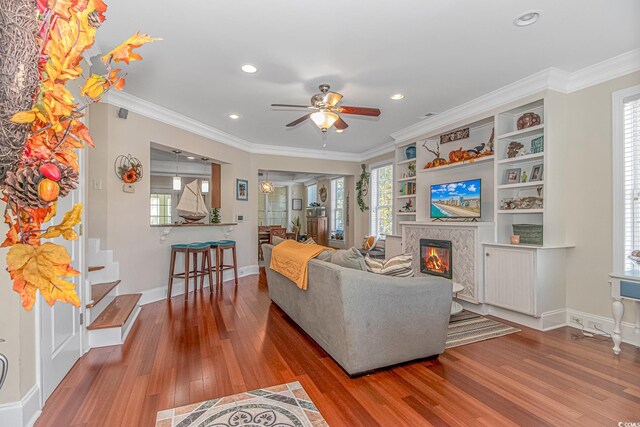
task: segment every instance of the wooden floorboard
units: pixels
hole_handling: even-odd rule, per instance
[[[610,341],[603,338],[578,338],[576,329],[562,328],[545,333],[518,326],[523,332],[447,350],[437,359],[405,364],[352,379],[315,343],[269,300],[263,274],[241,279],[237,289],[228,281],[221,291],[210,297],[208,290],[198,291],[185,303],[182,296],[144,306],[125,345],[94,349],[78,361],[47,402],[36,426],[153,426],[157,411],[263,387],[299,380],[331,426],[527,425],[534,426],[616,425],[620,422],[640,422],[640,350],[625,344],[621,356],[613,356]]]
[[[117,280],[112,282],[100,283],[91,285],[91,293],[92,301],[86,305],[86,308],[92,308],[96,305],[112,290],[122,281]]]
[[[110,328],[123,326],[135,308],[142,294],[128,294],[117,296],[104,310],[88,327],[89,330]]]

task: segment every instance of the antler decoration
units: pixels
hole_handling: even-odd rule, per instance
[[[70,266],[71,258],[64,247],[50,242],[42,243],[42,239],[62,238],[74,241],[79,237],[73,228],[81,221],[82,204],[77,204],[65,214],[59,224],[42,229],[42,225],[55,217],[58,198],[65,196],[78,185],[79,167],[75,149],[94,144],[86,126],[81,122],[83,111],[90,104],[99,101],[111,87],[121,91],[124,85],[124,77],[119,69],[113,69],[111,64],[143,59],[132,50],[156,39],[137,33],[102,58],[108,69],[104,75],[92,74],[87,78],[82,77],[82,54],[93,45],[96,31],[105,19],[106,5],[102,0],[0,0],[0,33],[3,57],[6,52],[18,51],[31,40],[36,49],[27,50],[28,55],[12,74],[19,80],[9,87],[30,101],[11,104],[0,104],[1,134],[0,155],[4,161],[13,152],[17,159],[7,168],[5,181],[0,183],[6,205],[5,221],[10,227],[2,247],[10,247],[7,257],[7,268],[13,281],[13,289],[20,294],[22,305],[29,311],[32,307],[38,290],[51,306],[58,300],[80,306],[74,283],[65,279],[81,274]],[[78,104],[65,85],[80,77],[84,78],[81,93],[84,103]],[[16,28],[22,24],[29,30],[27,37],[6,39],[8,34],[24,35]],[[4,94],[6,82],[0,81],[0,94]],[[6,129],[10,129],[11,140],[5,140]],[[27,76],[37,75],[35,86]],[[6,121],[4,117],[11,117],[11,122]],[[20,75],[26,76],[22,81]]]
[[[438,140],[436,143],[436,149],[434,150],[429,148],[426,141],[423,142],[423,147],[428,151],[435,155],[436,160],[437,159],[440,158],[440,143]]]

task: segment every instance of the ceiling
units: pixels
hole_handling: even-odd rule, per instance
[[[317,173],[300,172],[272,171],[258,170],[258,179],[261,181],[267,180],[280,183],[294,183],[301,184],[325,178],[327,179],[336,175],[317,174]]]
[[[419,121],[426,112],[441,112],[551,66],[570,72],[640,47],[640,0],[542,0],[538,1],[478,0],[439,1],[433,0],[378,1],[362,0],[313,2],[309,0],[250,1],[246,0],[188,1],[110,0],[106,22],[97,34],[97,47],[104,53],[138,30],[165,39],[139,49],[145,60],[129,65],[126,92],[253,143],[319,150],[324,146],[321,132],[310,121],[289,130],[284,125],[307,112],[271,110],[270,103],[306,104],[322,82],[344,95],[343,104],[379,108],[383,111],[379,118],[344,117],[350,126],[343,134],[327,133],[326,150],[360,153],[391,141],[391,134]],[[531,26],[520,28],[512,24],[516,17],[531,9],[543,10],[542,20]],[[260,68],[257,74],[244,74],[239,67],[249,62]],[[392,101],[389,96],[397,92],[407,95],[403,101]],[[230,112],[240,114],[238,121],[227,118]]]

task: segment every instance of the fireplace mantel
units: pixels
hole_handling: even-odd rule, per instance
[[[465,227],[469,228],[492,227],[496,226],[494,222],[466,222],[444,221],[404,221],[398,223],[402,226],[419,226],[442,227]]]

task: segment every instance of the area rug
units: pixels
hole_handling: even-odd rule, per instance
[[[217,427],[238,426],[318,427],[328,425],[299,382],[294,382],[214,399],[204,402],[157,412],[156,427],[202,427],[213,426]]]
[[[448,333],[446,343],[446,348],[450,348],[477,342],[502,336],[520,331],[520,330],[499,322],[465,310],[457,314],[451,316],[448,328]]]

